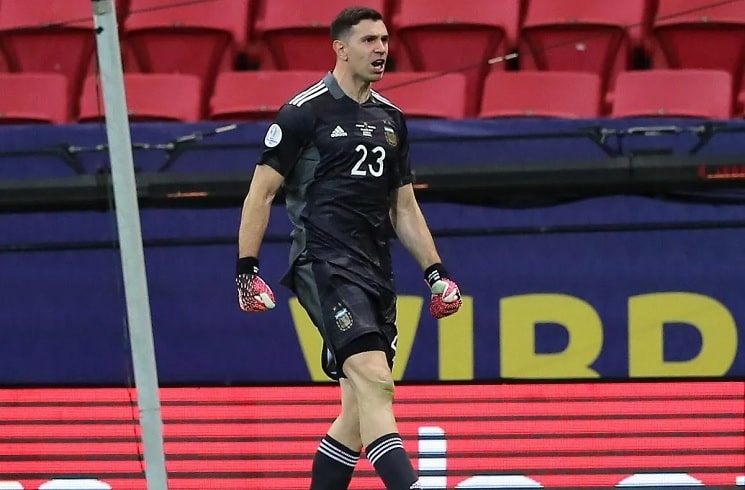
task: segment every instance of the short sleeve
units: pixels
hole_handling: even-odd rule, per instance
[[[259,163],[270,166],[282,175],[287,176],[294,167],[299,157],[310,140],[313,129],[313,122],[306,109],[286,103],[280,110],[275,119],[266,132],[263,143],[263,151]]]
[[[409,184],[413,182],[412,171],[411,172],[409,150],[408,130],[405,119],[401,114],[399,126],[400,128],[400,149],[397,163],[394,169],[392,187],[393,189]]]

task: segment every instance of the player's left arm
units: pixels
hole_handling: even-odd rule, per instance
[[[430,312],[437,319],[456,313],[462,304],[461,296],[458,286],[451,278],[444,266],[437,250],[430,230],[416,198],[412,185],[413,179],[409,158],[408,131],[405,119],[400,114],[399,123],[401,142],[400,151],[397,157],[397,164],[391,166],[390,183],[390,220],[398,238],[424,271],[424,278],[430,288],[431,293]]]
[[[436,247],[432,235],[413,191],[413,186],[410,182],[392,191],[391,200],[390,217],[395,233],[404,246],[414,258],[423,270],[436,263],[442,262]]]
[[[389,184],[390,198],[390,219],[398,238],[424,270],[435,264],[441,263],[441,259],[437,251],[430,231],[416,198],[413,188],[413,176],[410,161],[407,123],[403,114],[398,113],[397,118],[399,137],[399,151],[394,158],[395,163],[390,166]]]
[[[437,250],[430,230],[415,196],[412,183],[408,183],[392,191],[391,200],[390,217],[395,233],[403,245],[415,259],[424,271],[424,277],[431,290],[430,312],[436,318],[441,318],[455,313],[462,304],[460,291],[457,285],[450,277],[442,262],[441,258]]]

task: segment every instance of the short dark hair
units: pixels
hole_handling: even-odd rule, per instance
[[[374,9],[366,7],[349,7],[341,11],[333,21],[330,28],[331,40],[337,40],[347,36],[352,28],[364,20],[370,20],[374,21],[383,20],[382,14]]]

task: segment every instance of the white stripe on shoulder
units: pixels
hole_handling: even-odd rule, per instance
[[[325,88],[326,88],[324,83],[322,80],[296,95],[288,102],[291,104],[296,104],[300,101],[306,97],[315,93]]]
[[[293,104],[295,100],[300,98],[309,93],[322,87],[323,85],[323,80],[321,80],[295,95],[292,99],[290,99],[289,103]]]
[[[301,106],[305,103],[329,91],[327,87],[323,87],[323,88],[311,93],[310,93],[292,103],[294,104],[292,105]]]
[[[377,92],[373,90],[371,90],[371,92],[372,96],[381,102],[390,106],[394,108],[400,112],[404,112],[403,111],[389,100],[384,97]]]

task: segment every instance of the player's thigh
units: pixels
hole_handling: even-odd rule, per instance
[[[350,417],[358,417],[358,401],[354,389],[349,380],[345,378],[339,379],[341,391],[341,395],[342,411],[343,415]]]

